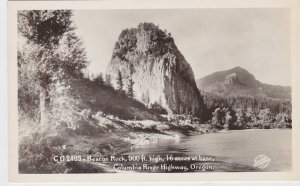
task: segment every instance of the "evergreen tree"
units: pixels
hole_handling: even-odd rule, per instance
[[[110,74],[106,74],[105,77],[105,84],[110,87],[112,87],[111,79],[111,75]]]
[[[194,115],[195,117],[196,112],[195,114],[195,106],[193,104],[192,109],[191,113],[193,117]]]
[[[130,64],[130,76],[132,76],[134,72],[134,68],[133,64]]]
[[[117,79],[117,90],[121,92],[123,91],[123,78],[120,70],[118,70],[118,73],[116,81]]]
[[[244,128],[247,122],[247,116],[243,109],[237,109],[236,114],[237,119],[236,123],[236,127],[239,128]]]
[[[104,82],[102,73],[100,73],[97,77],[96,79],[95,77],[95,81],[97,85],[97,86],[101,86],[104,85]]]
[[[26,39],[27,49],[25,56],[18,58],[18,63],[19,67],[25,65],[25,68],[20,68],[19,71],[25,70],[30,62],[31,68],[35,69],[30,76],[34,76],[35,82],[28,82],[30,83],[34,83],[39,93],[39,107],[41,130],[47,122],[47,114],[49,98],[49,89],[54,76],[59,71],[61,76],[75,69],[81,70],[86,61],[81,59],[73,63],[69,58],[65,58],[61,54],[60,46],[67,42],[60,43],[62,38],[66,38],[70,41],[76,41],[71,44],[79,43],[75,37],[71,37],[71,31],[74,29],[71,25],[72,21],[71,20],[72,12],[68,10],[26,10],[22,11],[18,11],[18,34]],[[68,51],[64,51],[65,56],[69,56],[75,54],[76,52],[67,50]],[[26,79],[22,79],[18,84],[26,84]],[[84,52],[78,54],[84,57]],[[79,48],[73,46],[71,47],[77,49],[81,50]],[[22,55],[25,54],[21,52],[18,54]],[[25,62],[26,64],[19,64]],[[20,72],[24,74],[26,72]]]
[[[86,69],[88,63],[87,60],[86,51],[84,47],[83,48],[83,43],[73,30],[70,31],[66,32],[65,32],[61,39],[60,38],[58,49],[57,48],[59,59],[58,64],[56,64],[58,68],[63,70],[63,73],[75,77],[73,78],[79,77],[83,77],[83,69]]]
[[[190,115],[188,107],[186,107],[185,111],[185,115]]]
[[[184,113],[184,109],[182,105],[180,103],[179,110],[179,114],[183,114]]]
[[[127,90],[127,94],[129,98],[133,99],[134,97],[134,92],[133,87],[134,83],[132,79],[133,78],[130,78],[128,83]]]

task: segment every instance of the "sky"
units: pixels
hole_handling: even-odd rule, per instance
[[[290,38],[290,14],[289,9],[267,9],[183,9],[129,10],[75,10],[73,18],[75,26],[76,24],[78,34],[82,39],[87,51],[88,59],[90,63],[88,70],[92,74],[104,73],[111,59],[113,48],[123,28],[135,28],[140,22],[151,22],[163,29],[165,29],[172,34],[176,45],[192,68],[196,79],[203,77],[217,71],[226,70],[239,66],[246,69],[256,77],[256,79],[262,82],[277,85],[291,85]]]

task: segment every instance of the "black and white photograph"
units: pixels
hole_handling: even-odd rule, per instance
[[[201,8],[137,9],[48,9],[25,9],[17,10],[16,62],[17,66],[17,123],[18,174],[86,174],[161,173],[168,174],[179,173],[212,174],[218,172],[293,172],[293,149],[292,145],[293,117],[292,103],[291,10],[287,8]]]

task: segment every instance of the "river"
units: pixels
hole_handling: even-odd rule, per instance
[[[169,155],[184,157],[191,156],[213,157],[213,161],[206,162],[182,161],[175,162],[169,161],[168,164],[179,165],[185,165],[188,167],[192,164],[205,165],[213,167],[210,171],[220,172],[224,171],[229,172],[272,171],[289,171],[292,167],[292,130],[288,129],[249,129],[251,130],[230,131],[183,137],[179,140],[160,141],[155,144],[151,144],[136,148],[131,151],[126,153],[126,155],[133,155],[137,154],[141,155],[157,157],[165,157]],[[269,164],[263,169],[254,167],[254,159],[260,155],[264,155],[270,159]],[[168,170],[151,170],[147,172],[168,172]],[[157,162],[156,165],[160,165],[166,162]],[[185,172],[183,171],[173,170],[170,172]],[[188,172],[202,171],[200,170],[190,170]]]

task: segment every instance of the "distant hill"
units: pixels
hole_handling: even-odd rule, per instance
[[[254,75],[250,73],[246,70],[238,66],[238,67],[223,71],[219,71],[199,79],[196,81],[198,89],[205,92],[209,93],[213,93],[217,95],[224,96],[258,96],[271,98],[284,99],[291,99],[291,87],[287,86],[272,85],[263,83],[257,80]]]

